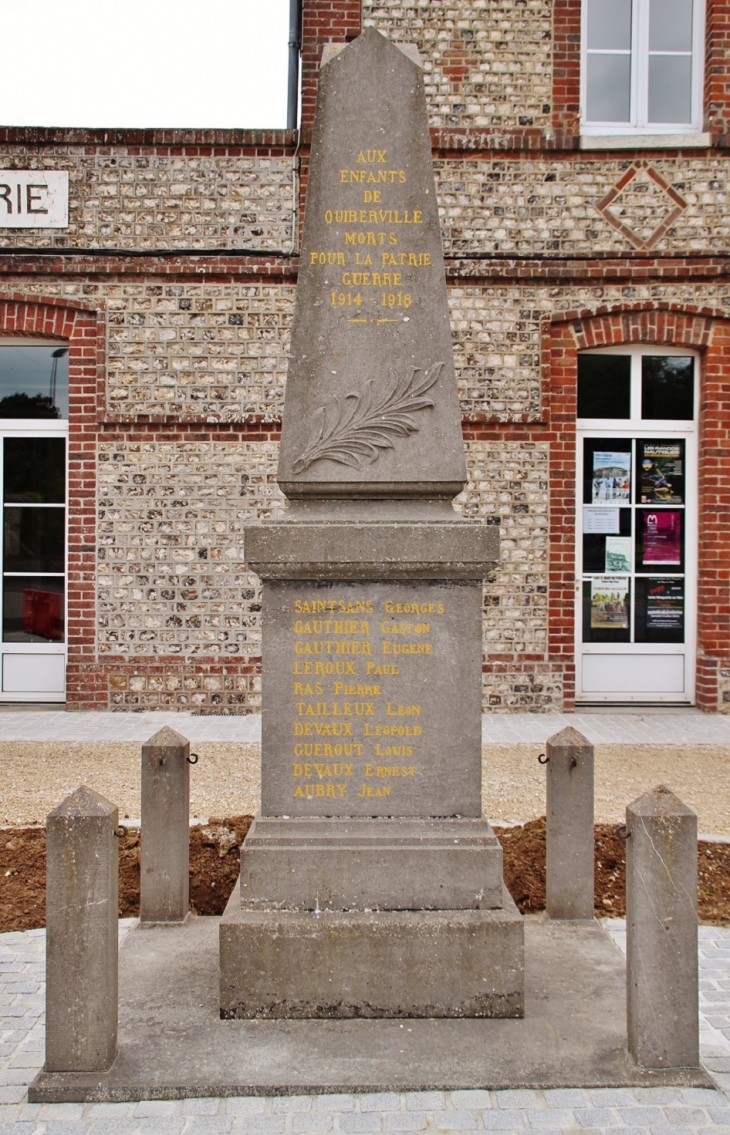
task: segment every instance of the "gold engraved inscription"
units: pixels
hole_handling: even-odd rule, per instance
[[[402,203],[402,194],[409,181],[409,173],[388,150],[364,148],[346,156],[339,170],[337,184],[341,199],[323,210],[322,217],[327,227],[344,228],[336,240],[342,247],[321,248],[309,251],[309,265],[323,270],[323,286],[328,290],[329,306],[342,310],[350,323],[367,323],[387,327],[408,317],[397,309],[408,309],[418,297],[419,272],[433,268],[431,253],[417,247],[408,247],[424,225],[424,209],[410,198],[407,209]],[[374,263],[369,255],[361,259],[359,249],[381,249],[379,263]]]
[[[419,774],[419,751],[429,737],[428,706],[410,702],[401,683],[413,674],[411,655],[434,655],[433,630],[446,609],[443,601],[384,599],[336,599],[295,599],[292,622],[293,641],[292,792],[297,799],[342,801],[350,794],[361,799],[398,796]],[[397,661],[379,659],[378,655],[399,655]]]

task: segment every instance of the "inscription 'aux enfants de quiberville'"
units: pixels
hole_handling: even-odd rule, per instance
[[[294,601],[293,684],[293,797],[342,799],[352,792],[361,797],[389,797],[401,779],[418,777],[418,744],[428,727],[422,705],[399,700],[398,688],[413,657],[434,658],[431,622],[446,613],[444,602],[400,602],[388,599],[377,605],[372,600],[298,599]]]
[[[340,237],[341,248],[309,251],[310,265],[329,269],[324,276],[323,285],[330,306],[355,308],[350,322],[386,324],[399,323],[399,319],[388,316],[386,309],[408,309],[413,302],[418,270],[433,267],[430,252],[406,247],[423,223],[423,210],[390,207],[389,189],[406,185],[408,180],[406,170],[391,167],[387,150],[366,149],[358,151],[352,167],[339,170],[339,185],[352,187],[359,197],[356,203],[340,202],[337,207],[324,209],[325,225],[336,227]]]

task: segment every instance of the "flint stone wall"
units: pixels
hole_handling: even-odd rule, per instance
[[[98,286],[108,311],[107,378],[107,411],[116,418],[133,419],[143,415],[172,418],[179,421],[271,421],[281,417],[295,288],[290,285],[232,284],[228,285],[124,284],[110,288]]]
[[[718,679],[718,708],[720,712],[730,713],[730,668],[723,667],[719,670]]]
[[[727,159],[700,154],[694,157],[647,159],[628,157],[594,157],[573,155],[565,159],[546,157],[440,160],[434,162],[445,254],[490,252],[548,256],[616,254],[634,250],[646,241],[653,253],[713,252],[728,245],[730,230],[727,205]],[[650,168],[680,197],[685,206],[662,235],[651,238],[674,211],[676,203],[648,172]],[[602,212],[597,207],[633,166],[638,171],[613,203]],[[637,242],[632,242],[607,219],[607,213],[634,233]]]
[[[98,604],[97,657],[109,670],[109,705],[216,705],[217,689],[228,681],[239,709],[258,707],[258,680],[253,672],[259,652],[259,597],[256,580],[242,569],[240,532],[244,523],[264,517],[284,504],[275,482],[277,447],[273,441],[165,441],[136,435],[117,425],[115,438],[98,444]],[[199,350],[207,365],[230,377],[222,399],[188,401],[197,418],[220,420],[236,393],[241,403],[270,419],[279,417],[282,401],[271,392],[283,389],[293,287],[275,284],[106,282],[92,285],[35,278],[11,280],[8,291],[89,299],[89,291],[123,321],[109,324],[110,376],[117,360],[128,360],[115,333],[129,327],[135,368],[154,393],[158,388],[151,379],[163,365],[168,376],[177,376],[177,349]],[[468,514],[501,526],[502,562],[497,575],[485,584],[484,655],[501,656],[484,674],[484,704],[493,710],[558,708],[563,704],[561,667],[547,661],[548,468],[549,442],[468,441],[468,484],[456,503]],[[500,421],[536,419],[540,412],[540,321],[543,316],[571,310],[649,301],[695,304],[723,313],[730,307],[730,284],[664,282],[621,286],[485,285],[460,281],[449,288],[455,358],[464,415],[488,414]],[[251,667],[246,675],[113,674],[113,661],[176,657],[184,670],[185,659],[206,658]],[[254,359],[262,366],[240,381]],[[240,315],[247,323],[228,324],[229,315]],[[125,321],[138,313],[145,316],[145,324]],[[183,387],[171,386],[177,400],[184,400]],[[721,700],[730,683],[721,673]],[[170,339],[159,335],[160,327],[174,330]]]
[[[155,251],[173,249],[242,249],[273,250],[292,248],[292,158],[280,155],[227,153],[165,152],[166,148],[121,146],[83,147],[68,145],[4,145],[0,147],[0,176],[3,169],[67,170],[69,174],[69,228],[62,230],[0,229],[0,247],[61,247],[130,249]]]
[[[0,168],[63,169],[70,173],[70,224],[68,230],[0,229],[0,247],[71,247],[145,250],[204,249],[245,249],[290,253],[292,236],[293,169],[291,157],[129,153],[123,148],[92,154],[69,146],[23,147],[0,145]],[[637,247],[596,208],[636,161],[633,157],[574,155],[564,158],[530,154],[517,157],[436,159],[434,165],[445,254],[493,252],[546,256],[624,253]],[[713,252],[730,241],[726,159],[701,153],[675,158],[648,159],[648,164],[687,206],[650,248],[658,252]],[[676,204],[642,166],[612,207],[612,215],[644,241],[657,230]]]
[[[98,451],[98,656],[111,656],[257,657],[260,653],[260,592],[258,580],[243,567],[243,526],[281,509],[285,503],[276,483],[277,446],[271,442],[170,442],[152,440],[99,443]]]
[[[282,410],[294,292],[291,282],[238,283],[229,265],[216,279],[144,277],[140,276],[7,276],[0,280],[0,295],[20,293],[98,303],[107,327],[103,412],[107,420],[98,440],[98,533],[88,528],[89,544],[98,536],[97,656],[112,707],[176,706],[258,708],[259,600],[257,582],[241,566],[241,527],[285,505],[275,483],[277,443],[263,440],[195,440],[183,431],[158,431],[155,422],[184,423],[222,423],[278,422]],[[551,127],[555,5],[548,0],[362,0],[362,24],[421,51],[431,125],[465,146],[506,147],[505,157],[454,156],[454,149],[437,152],[434,160],[443,243],[447,257],[491,256],[530,258],[708,254],[726,251],[730,240],[726,157],[696,149],[681,155],[515,152],[514,145]],[[653,281],[628,285],[557,286],[525,280],[486,284],[468,277],[484,265],[473,260],[448,287],[460,406],[466,420],[493,420],[493,440],[467,442],[468,481],[457,507],[502,529],[502,565],[484,589],[484,705],[494,710],[562,708],[562,663],[547,661],[548,447],[535,423],[526,442],[500,437],[499,424],[540,422],[542,404],[540,320],[567,311],[657,301],[698,306],[725,314],[730,306],[730,283],[678,282],[672,276],[692,268],[658,263]],[[94,139],[0,145],[0,168],[69,170],[71,226],[66,230],[0,230],[0,247],[173,251],[179,249],[291,251],[294,192],[292,136],[249,137],[245,146],[219,135],[204,145],[190,135],[139,145],[110,134],[109,144]],[[730,668],[717,670],[720,709],[730,713]],[[633,167],[635,175],[612,204],[604,199]]]
[[[550,0],[497,0],[454,3],[447,0],[362,0],[362,27],[374,27],[382,34],[398,42],[415,43],[425,60],[426,92],[432,126],[485,128],[508,131],[526,127],[544,128],[550,123],[552,66],[552,5]]]
[[[245,571],[242,560],[242,527],[285,507],[276,483],[277,443],[118,441],[99,444],[98,599],[98,652],[101,661],[146,657],[212,658],[232,662],[259,658],[260,650],[260,589],[256,578]],[[484,619],[485,651],[504,653],[542,653],[546,650],[548,449],[545,444],[472,442],[467,445],[468,482],[456,505],[467,515],[501,526],[503,559],[499,571],[484,584]],[[141,675],[110,684],[111,705],[136,704],[135,694],[145,692],[145,706],[203,704],[206,690],[217,690],[223,680],[214,676],[191,691],[176,679],[151,681]],[[246,709],[258,708],[258,683],[243,682]],[[510,698],[510,677],[498,681],[502,697]],[[494,679],[488,680],[486,696],[494,693]]]
[[[90,284],[16,277],[0,285],[0,293],[75,297],[107,308],[107,411],[113,420],[168,417],[175,421],[218,422],[277,421],[281,417],[294,292],[293,286],[272,284],[107,282]],[[499,422],[538,420],[541,410],[540,319],[573,310],[647,301],[667,301],[707,307],[725,315],[730,308],[730,283],[651,282],[628,285],[553,286],[542,284],[484,284],[462,280],[448,287],[456,373],[462,412],[467,419],[483,414]]]

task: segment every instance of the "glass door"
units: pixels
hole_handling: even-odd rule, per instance
[[[0,559],[2,566],[2,632],[0,644],[0,702],[61,702],[65,701],[66,639],[67,457],[68,376],[67,347],[0,342]]]
[[[696,582],[696,433],[694,428],[697,360],[692,354],[654,348],[618,348],[579,355],[576,617],[577,702],[588,703],[693,703],[694,697]]]

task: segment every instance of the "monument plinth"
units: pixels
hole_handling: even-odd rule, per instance
[[[421,69],[401,50],[372,29],[322,64],[277,479],[291,503],[284,519],[245,530],[245,562],[263,581],[263,667],[262,805],[242,851],[240,880],[221,923],[221,1014],[229,1017],[520,1016],[523,1011],[523,926],[502,882],[502,851],[481,811],[481,579],[498,561],[497,530],[458,517],[450,503],[466,478],[427,115]]]

